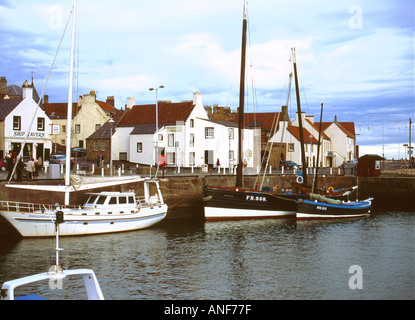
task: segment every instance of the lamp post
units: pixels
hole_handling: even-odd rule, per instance
[[[157,88],[149,88],[149,91],[153,91],[153,89],[156,93],[156,133],[155,150],[155,160],[157,166],[158,160],[158,97],[157,99],[158,94],[158,90],[164,88],[164,85],[161,85]]]
[[[110,176],[114,175],[113,174],[112,172],[113,170],[112,152],[112,143],[113,125],[114,121],[111,116],[110,121],[108,121],[110,124],[110,132],[109,149],[110,167]]]

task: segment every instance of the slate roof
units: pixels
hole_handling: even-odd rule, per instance
[[[115,122],[112,122],[112,125],[111,124],[111,122],[107,121],[102,126],[86,139],[87,140],[92,140],[109,139],[111,135],[111,126],[112,126],[112,133],[113,135],[116,131],[116,127]]]
[[[0,121],[4,121],[7,116],[21,103],[23,99],[19,98],[15,99],[12,99],[0,100]]]

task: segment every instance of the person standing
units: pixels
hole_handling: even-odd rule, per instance
[[[23,161],[23,157],[21,155],[20,157],[17,164],[16,168],[17,176],[17,180],[20,181],[23,173],[24,167]]]
[[[14,181],[14,176],[12,177],[12,172],[13,174],[14,167],[15,157],[12,151],[10,150],[8,154],[6,155],[7,167],[8,172],[7,181],[8,181],[12,178]]]
[[[34,160],[35,159],[31,158],[26,165],[26,172],[27,170],[29,180],[32,180],[33,178],[33,174],[35,165]]]

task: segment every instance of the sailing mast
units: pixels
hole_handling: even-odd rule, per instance
[[[242,36],[241,62],[240,87],[239,106],[238,117],[239,115],[238,132],[238,159],[237,174],[236,187],[243,187],[242,175],[243,167],[242,136],[242,130],[244,127],[244,100],[245,78],[246,56],[246,44],[247,22],[247,0],[245,0],[244,5],[243,29]]]
[[[294,74],[296,91],[297,109],[299,121],[300,142],[301,146],[302,166],[303,182],[306,186],[307,184],[307,179],[305,155],[304,144],[303,129],[302,124],[301,107],[299,89],[298,82],[298,78],[296,64],[295,48],[292,48],[293,65],[294,69]]]
[[[317,157],[316,168],[313,186],[312,189],[312,193],[314,193],[317,188],[318,171],[319,165],[320,146],[321,142],[322,119],[323,109],[323,103],[321,103],[320,123],[319,126],[319,134],[317,150]]]
[[[73,80],[74,48],[75,36],[76,18],[76,14],[77,0],[74,0],[73,13],[72,39],[71,42],[70,65],[69,78],[68,101],[67,112],[67,127],[66,150],[66,157],[65,180],[66,191],[65,194],[65,205],[69,205],[70,169],[71,144],[72,112],[72,100]]]

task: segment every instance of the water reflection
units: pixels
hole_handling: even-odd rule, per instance
[[[397,213],[389,212],[358,220],[324,221],[298,221],[290,219],[249,220],[206,223],[200,220],[184,219],[166,222],[145,230],[115,234],[61,238],[61,245],[64,249],[61,259],[65,268],[90,268],[95,271],[106,299],[323,299],[415,299],[414,235],[415,219],[413,213]],[[39,272],[45,272],[54,261],[54,239],[34,239],[12,240],[8,238],[0,238],[0,282]],[[347,271],[351,265],[360,265],[364,273],[364,290],[352,290],[347,286],[350,275]],[[58,297],[85,298],[76,293],[77,284],[65,284],[65,290],[59,292]]]

